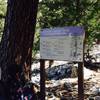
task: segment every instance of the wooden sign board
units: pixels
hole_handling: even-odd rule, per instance
[[[85,33],[83,27],[77,26],[68,26],[70,27],[55,28],[51,29],[47,28],[46,29],[42,29],[40,35],[40,58],[42,59],[46,59],[61,60],[75,61],[82,62],[83,60],[83,44]]]

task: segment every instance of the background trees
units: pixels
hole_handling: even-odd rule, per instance
[[[87,36],[87,43],[90,47],[94,40],[96,39],[100,39],[100,17],[99,19],[100,15],[100,1],[98,0],[85,0],[87,1],[81,0],[73,0],[75,1],[71,0],[67,1],[68,0],[42,0],[40,3],[40,7],[39,5],[40,10],[38,11],[40,11],[40,15],[38,20],[40,24],[41,29],[42,28],[51,27],[55,27],[73,25],[81,25],[85,27],[85,29]]]
[[[1,38],[3,33],[4,21],[6,13],[6,5],[7,3],[6,2],[8,1],[4,0],[0,0],[0,40],[1,42]]]

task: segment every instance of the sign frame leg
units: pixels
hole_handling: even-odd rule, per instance
[[[45,60],[41,59],[40,60],[40,96],[41,100],[45,100]]]
[[[83,62],[79,62],[78,65],[78,100],[84,100],[84,75],[83,66]]]

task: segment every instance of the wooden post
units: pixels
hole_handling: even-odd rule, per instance
[[[83,62],[79,62],[78,65],[78,100],[84,100],[84,79],[83,66]]]
[[[41,59],[40,62],[40,94],[41,100],[45,100],[45,60]]]

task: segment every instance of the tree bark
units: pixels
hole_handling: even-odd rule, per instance
[[[16,65],[20,66],[18,70],[20,75],[23,73],[25,80],[29,80],[30,78],[30,69],[31,65],[32,49],[34,37],[35,32],[36,18],[38,6],[38,1],[40,0],[8,0],[7,13],[5,21],[4,33],[3,34],[0,46],[0,66],[2,70],[2,80],[5,84],[5,85],[9,84],[9,76],[11,76],[12,72],[16,77],[16,73],[13,72],[15,70],[16,72]],[[21,78],[21,77],[18,78],[23,81]],[[19,70],[20,68],[20,72]]]

